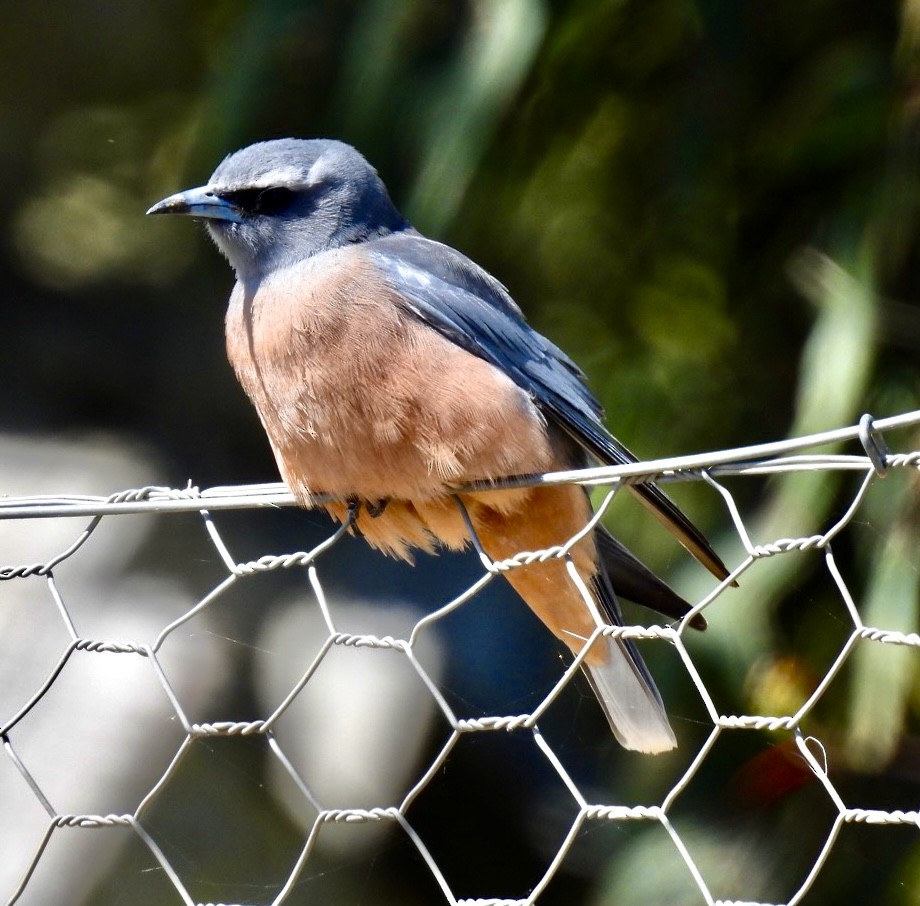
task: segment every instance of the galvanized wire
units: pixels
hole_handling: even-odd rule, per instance
[[[450,601],[437,603],[402,637],[339,631],[316,568],[316,562],[350,530],[350,520],[311,550],[261,556],[257,560],[237,561],[213,520],[210,511],[291,506],[295,501],[281,484],[206,489],[150,487],[122,491],[105,498],[64,494],[0,499],[0,519],[88,518],[65,549],[42,561],[0,566],[0,581],[21,582],[45,580],[69,641],[44,680],[14,713],[0,716],[0,740],[7,758],[47,817],[47,829],[15,890],[0,892],[11,905],[22,898],[53,836],[65,828],[97,832],[128,828],[148,849],[184,904],[195,904],[184,879],[144,822],[152,805],[169,785],[196,739],[261,735],[278,764],[316,813],[311,830],[271,903],[284,904],[306,869],[324,824],[391,824],[412,842],[448,904],[455,906],[530,906],[537,903],[586,825],[593,822],[645,822],[661,826],[688,869],[688,879],[708,906],[741,906],[740,902],[716,899],[684,838],[671,820],[673,809],[721,735],[745,729],[792,734],[800,757],[823,788],[837,816],[809,872],[785,904],[793,906],[805,897],[826,863],[844,824],[920,826],[917,810],[874,810],[847,803],[834,781],[834,772],[820,740],[805,734],[801,726],[860,643],[920,648],[919,634],[865,625],[836,561],[831,542],[857,516],[870,486],[895,470],[920,470],[920,451],[890,452],[887,437],[897,429],[920,425],[920,411],[882,420],[862,419],[859,424],[825,434],[740,449],[614,467],[509,479],[494,486],[574,482],[611,487],[588,526],[566,543],[547,550],[525,551],[498,563],[488,557],[467,517],[467,524],[483,568],[483,574]],[[673,646],[706,709],[712,727],[706,742],[661,801],[637,805],[589,801],[537,724],[577,672],[592,645],[601,636],[628,637]],[[274,735],[274,726],[306,687],[329,652],[338,647],[390,651],[407,660],[451,730],[443,746],[402,799],[368,808],[327,808],[293,765]],[[542,877],[519,899],[465,899],[453,889],[409,816],[410,806],[444,766],[462,736],[500,732],[528,733],[578,810]],[[130,814],[60,814],[16,744],[23,719],[46,697],[77,651],[138,658],[150,666],[150,680],[162,688],[185,737],[167,767]],[[701,675],[686,642],[686,628],[694,615],[705,610],[758,561],[802,550],[819,551],[851,621],[847,640],[805,702],[792,714],[754,715],[722,713]],[[644,480],[705,482],[721,496],[745,553],[727,578],[698,601],[689,615],[675,625],[615,627],[605,624],[569,557],[570,548],[604,516],[618,486]],[[502,573],[552,559],[561,560],[595,617],[597,628],[543,700],[529,712],[459,719],[417,653],[420,642],[433,625],[465,604]],[[328,634],[315,655],[275,709],[251,721],[190,721],[159,659],[163,644],[176,630],[207,608],[216,607],[230,588],[256,574],[289,569],[306,570]],[[146,641],[84,638],[78,632],[68,604],[55,583],[54,568],[75,557],[103,520],[129,513],[161,514],[197,511],[227,574],[188,609]],[[726,477],[804,472],[856,471],[864,476],[845,513],[821,533],[754,544],[733,495],[721,480]],[[861,441],[866,455],[803,454],[799,451],[848,440]]]

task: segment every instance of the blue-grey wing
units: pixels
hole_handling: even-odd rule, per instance
[[[529,393],[541,410],[602,462],[616,464],[635,460],[604,428],[602,407],[585,383],[585,375],[565,353],[529,325],[503,285],[459,252],[413,233],[400,233],[369,244],[369,251],[377,267],[414,315],[461,347],[498,367]]]
[[[567,432],[585,451],[604,464],[618,465],[634,462],[636,458],[604,428],[602,407],[585,383],[584,374],[565,353],[529,325],[503,285],[460,252],[408,230],[366,243],[366,253],[410,313],[461,347],[499,368],[529,394],[548,420]],[[642,484],[629,487],[676,536],[693,555],[720,579],[728,572],[703,535],[654,484]]]

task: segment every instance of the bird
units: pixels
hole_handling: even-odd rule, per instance
[[[604,414],[581,369],[564,352],[530,325],[504,285],[460,251],[423,235],[398,211],[377,171],[355,148],[339,140],[284,138],[255,143],[226,156],[203,186],[170,195],[149,208],[147,215],[184,215],[200,219],[237,276],[225,317],[227,356],[265,431],[282,477],[300,505],[310,507],[320,493],[326,510],[382,552],[411,561],[413,551],[459,550],[471,544],[471,526],[487,556],[500,564],[524,551],[544,551],[566,543],[585,528],[593,513],[587,490],[577,484],[488,487],[504,478],[637,460],[604,426]],[[571,563],[590,596],[584,597],[560,556],[503,571],[509,583],[548,629],[577,656],[600,624],[624,625],[618,595],[680,620],[691,607],[600,524],[570,548]],[[678,745],[659,692],[632,639],[599,634],[581,662],[615,737],[625,749],[652,754]],[[704,536],[655,484],[641,482],[627,487],[714,576],[724,580],[729,572]],[[703,629],[706,621],[696,613],[690,624]]]

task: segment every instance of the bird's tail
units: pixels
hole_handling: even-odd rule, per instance
[[[669,722],[659,693],[633,641],[608,637],[598,639],[594,645],[607,645],[604,658],[592,658],[584,663],[584,670],[617,739],[624,748],[650,754],[667,751],[676,747],[677,742]],[[605,574],[601,570],[592,582],[597,598],[614,624],[623,624],[616,598]]]
[[[677,742],[656,689],[637,668],[636,663],[623,642],[607,638],[608,656],[603,664],[584,666],[585,672],[607,718],[615,737],[624,748],[650,754],[668,751],[676,747]]]

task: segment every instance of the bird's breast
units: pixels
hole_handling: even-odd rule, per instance
[[[301,499],[321,490],[341,497],[426,499],[443,494],[449,484],[545,470],[553,466],[553,453],[543,418],[528,396],[497,368],[463,350],[413,316],[358,247],[326,253],[279,272],[252,288],[238,282],[232,295],[226,323],[228,356],[242,385],[256,407],[272,445],[283,477]]]

